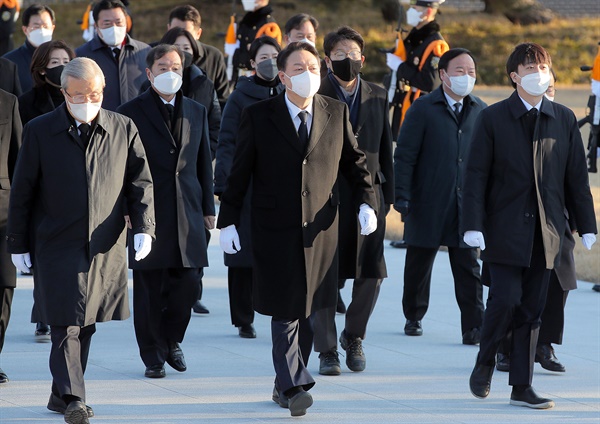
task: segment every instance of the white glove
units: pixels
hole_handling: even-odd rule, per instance
[[[134,249],[136,253],[135,256],[135,260],[138,261],[143,259],[150,253],[151,249],[152,239],[150,235],[143,233],[139,233],[134,235]]]
[[[11,259],[15,267],[22,273],[27,274],[31,273],[32,261],[31,263],[30,252],[20,254],[11,254]]]
[[[482,232],[476,231],[466,231],[463,238],[464,242],[468,245],[472,247],[479,247],[482,251],[485,250],[485,241]]]
[[[589,233],[582,235],[582,243],[584,247],[588,250],[591,250],[592,246],[596,242],[596,238],[595,234]]]
[[[386,53],[386,64],[392,71],[396,71],[398,68],[403,62],[403,60],[394,54],[390,52]]]
[[[232,224],[220,230],[220,245],[223,251],[228,254],[235,254],[241,250],[240,239],[237,231],[235,225]]]
[[[362,235],[368,235],[374,232],[377,228],[377,218],[374,210],[370,206],[364,203],[360,207],[358,216]]]
[[[237,40],[237,42],[232,44],[228,43],[225,43],[224,46],[224,51],[226,55],[233,57],[234,54],[237,49],[239,48],[240,44],[239,40]]]

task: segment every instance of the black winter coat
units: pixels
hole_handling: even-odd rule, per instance
[[[33,54],[36,48],[27,40],[25,40],[24,44],[17,48],[5,54],[3,57],[9,60],[15,64],[17,68],[18,76],[21,86],[21,93],[24,93],[30,90],[33,86],[33,79],[31,75],[30,67]]]
[[[566,221],[564,214],[565,208],[575,221],[580,235],[597,232],[594,208],[589,183],[584,149],[576,118],[572,111],[564,106],[543,98],[538,119],[537,128],[532,137],[526,123],[529,113],[516,91],[510,97],[487,108],[481,113],[475,129],[466,169],[461,226],[461,234],[469,230],[482,231],[487,248],[480,254],[483,261],[529,268],[536,224],[541,227],[547,269],[553,269],[558,260],[565,232]]]
[[[39,116],[54,110],[64,102],[64,98],[61,93],[60,98],[60,103],[51,96],[50,87],[46,84],[41,86],[32,88],[31,90],[19,97],[19,109],[23,126],[33,119]]]

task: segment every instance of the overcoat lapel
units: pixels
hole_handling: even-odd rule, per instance
[[[361,80],[360,85],[360,93],[361,97],[360,99],[361,103],[359,109],[357,125],[353,130],[355,135],[359,134],[360,131],[364,125],[371,116],[371,108],[367,107],[362,107],[370,100],[372,93],[372,89],[368,84]]]
[[[312,125],[309,137],[308,146],[306,150],[307,156],[314,149],[319,142],[324,132],[331,117],[330,113],[327,109],[328,104],[324,97],[317,95],[313,99],[313,116]]]
[[[277,96],[275,101],[271,103],[272,111],[270,118],[285,140],[296,150],[303,155],[304,153],[304,146],[301,145],[297,132],[285,102],[285,92],[283,92]]]
[[[148,119],[159,132],[159,138],[167,141],[176,147],[176,143],[162,115],[159,110],[155,99],[153,98],[151,93],[152,87],[150,87],[140,96],[141,104],[141,108],[143,112],[148,118]]]

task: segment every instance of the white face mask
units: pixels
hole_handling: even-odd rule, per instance
[[[99,29],[100,34],[103,41],[108,45],[112,47],[116,47],[120,46],[123,42],[126,36],[126,26],[114,26],[107,28],[103,29]]]
[[[157,91],[162,94],[167,95],[171,95],[176,93],[181,88],[182,84],[182,76],[172,71],[169,71],[154,77],[152,84]]]
[[[311,98],[319,91],[321,79],[319,75],[311,72],[307,70],[301,74],[291,77],[284,73],[290,80],[292,84],[292,88],[288,88],[299,96],[303,98]]]
[[[37,47],[44,43],[52,40],[53,30],[44,28],[40,28],[30,32],[27,36],[27,38],[31,44],[35,47]]]
[[[418,11],[415,9],[411,7],[412,8],[409,8],[406,14],[407,20],[407,24],[411,26],[416,27],[423,20],[422,15],[423,13]]]
[[[249,11],[253,11],[255,7],[255,0],[242,0],[242,3],[244,11],[249,12]]]
[[[448,76],[451,85],[444,83],[452,92],[458,96],[463,97],[469,95],[472,91],[477,78],[475,78],[467,74],[459,76],[450,76],[446,74]]]
[[[316,47],[316,46],[315,42],[310,40],[306,38],[302,38],[304,39],[298,40],[298,42],[303,42],[308,44],[312,46],[312,47]]]
[[[535,73],[529,74],[522,77],[520,75],[521,80],[520,84],[516,83],[521,86],[523,90],[532,96],[540,96],[544,94],[547,90],[550,82],[550,74],[548,73],[537,72]]]
[[[101,106],[101,102],[95,103],[89,103],[75,104],[67,101],[68,106],[72,116],[78,121],[84,123],[88,123],[92,121],[98,114],[100,110]]]

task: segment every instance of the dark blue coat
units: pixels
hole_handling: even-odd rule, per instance
[[[468,247],[459,236],[459,222],[462,205],[463,173],[474,127],[478,115],[487,106],[478,98],[469,94],[463,101],[463,110],[460,122],[448,104],[441,86],[428,95],[418,98],[407,112],[404,122],[401,128],[394,156],[395,180],[395,202],[410,201],[410,213],[404,217],[404,239],[409,245],[432,248],[441,246],[458,247]]]
[[[24,93],[30,90],[33,86],[33,80],[31,74],[30,67],[33,54],[36,48],[26,40],[22,46],[7,53],[3,57],[16,64],[18,71],[18,75],[21,86],[21,92]]]
[[[104,92],[104,97],[102,107],[109,110],[115,111],[119,105],[129,101],[138,96],[141,86],[147,79],[146,72],[146,56],[151,47],[147,44],[133,39],[127,35],[125,45],[121,51],[118,64],[115,60],[112,49],[103,42],[96,33],[93,39],[76,49],[76,56],[81,57],[87,57],[93,59],[100,67],[104,73],[106,86]]]

